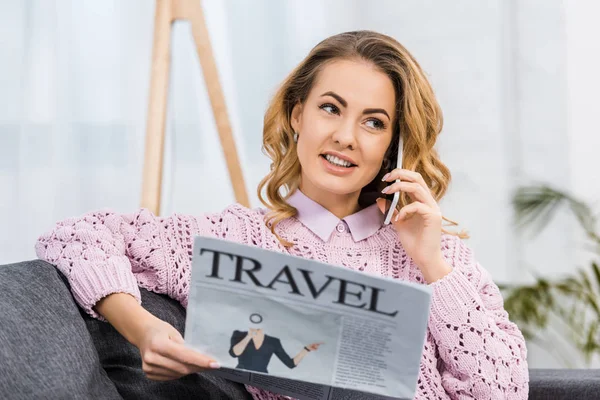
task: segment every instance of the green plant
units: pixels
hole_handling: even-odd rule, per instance
[[[587,245],[591,245],[593,258],[587,268],[578,267],[573,273],[556,280],[547,279],[534,273],[535,283],[528,285],[514,285],[501,287],[505,292],[505,308],[508,312],[511,320],[519,326],[525,337],[531,340],[541,339],[539,333],[547,328],[550,319],[559,320],[564,326],[569,340],[582,352],[588,364],[594,354],[600,355],[600,270],[596,260],[600,255],[600,236],[596,230],[597,218],[588,205],[564,192],[545,185],[533,185],[519,188],[515,193],[512,200],[515,213],[515,221],[519,229],[532,228],[534,234],[540,233],[561,207],[567,207],[572,213],[585,233]]]

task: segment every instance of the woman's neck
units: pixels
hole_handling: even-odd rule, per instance
[[[319,204],[340,219],[342,219],[357,212],[360,208],[358,202],[360,192],[345,194],[341,195],[316,189],[312,190],[306,187],[301,184],[299,187],[303,194]]]

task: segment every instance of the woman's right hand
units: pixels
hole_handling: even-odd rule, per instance
[[[123,293],[114,293],[103,298],[96,306],[96,310],[110,322],[126,339],[140,350],[143,370],[150,380],[169,380],[176,379],[189,374],[219,367],[218,362],[185,346],[183,337],[174,327],[156,317],[143,308],[133,296]]]
[[[185,346],[183,337],[173,326],[157,318],[147,326],[137,343],[142,359],[142,366],[143,370],[149,379],[161,381],[168,380],[177,379],[183,376],[219,367],[215,360]]]
[[[318,350],[319,346],[323,344],[323,342],[319,342],[317,343],[313,343],[306,346],[310,351],[314,351]]]

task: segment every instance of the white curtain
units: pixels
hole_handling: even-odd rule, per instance
[[[453,185],[442,205],[446,215],[459,221],[472,235],[469,244],[497,282],[523,281],[526,266],[552,275],[573,269],[577,234],[564,215],[535,241],[513,230],[510,196],[517,184],[532,179],[555,183],[589,197],[599,195],[598,185],[584,186],[594,178],[594,165],[589,158],[579,159],[575,149],[590,151],[586,141],[600,136],[589,106],[598,90],[600,81],[581,78],[577,68],[590,63],[589,54],[600,54],[592,38],[599,33],[590,11],[594,0],[569,3],[558,0],[350,1],[204,0],[204,9],[252,206],[260,206],[254,190],[270,164],[260,151],[263,113],[278,84],[318,41],[332,34],[347,30],[374,29],[394,36],[414,54],[428,74],[444,110],[446,124],[438,147],[454,175]],[[139,207],[155,2],[147,0],[0,0],[0,222],[0,264],[34,258],[34,240],[57,220],[104,207],[127,213]],[[234,199],[188,24],[180,21],[174,29],[162,214],[219,210]],[[591,65],[600,66],[596,56]]]
[[[146,2],[94,1],[1,1],[0,6],[2,86],[0,97],[0,186],[3,190],[0,202],[0,216],[2,223],[0,256],[2,263],[34,258],[33,245],[38,234],[51,227],[53,220],[79,214],[92,209],[108,207],[125,212],[137,206],[139,197],[146,100],[149,75],[153,12],[152,5]]]

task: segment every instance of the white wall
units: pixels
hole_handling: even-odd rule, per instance
[[[600,14],[600,2],[593,0],[565,1],[565,32],[567,47],[566,67],[567,87],[568,136],[569,142],[570,176],[572,190],[588,201],[598,202],[600,198],[600,183],[597,179],[600,168],[600,161],[597,153],[600,148],[600,127],[598,119],[600,83],[600,25],[596,17]]]
[[[567,126],[571,189],[573,193],[593,206],[596,212],[600,212],[600,183],[598,179],[600,168],[600,159],[598,155],[600,147],[600,127],[597,116],[600,103],[598,96],[600,92],[600,25],[596,17],[600,14],[600,2],[593,0],[564,1],[565,35],[567,52],[566,63],[567,89]],[[574,250],[574,256],[570,266],[588,267],[591,259],[596,257],[583,246],[583,233],[578,229],[574,233],[571,245]],[[596,357],[592,364],[596,368],[600,367],[600,357]]]

